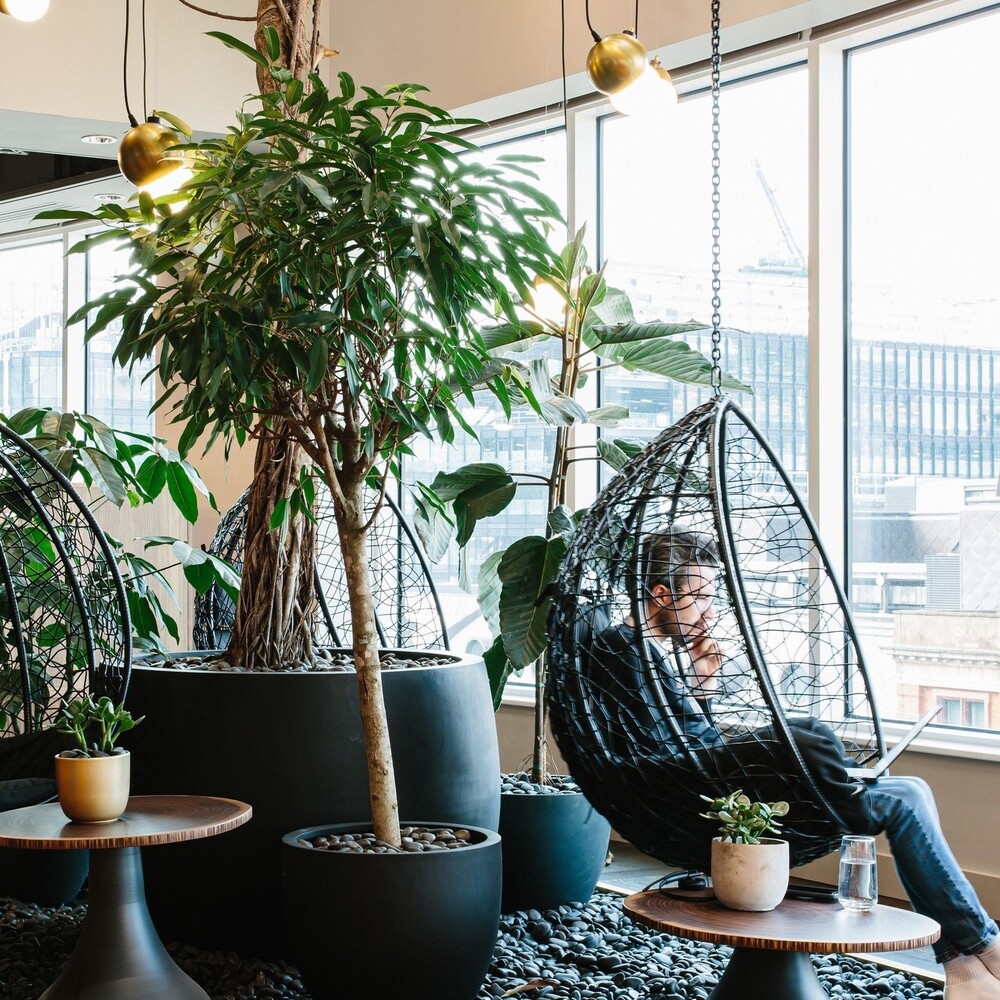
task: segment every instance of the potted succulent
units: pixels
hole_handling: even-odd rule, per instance
[[[538,526],[541,533],[518,538],[485,558],[478,573],[477,598],[495,640],[485,655],[496,709],[510,674],[534,664],[534,734],[529,771],[502,775],[500,828],[504,857],[504,911],[548,908],[590,898],[606,858],[610,826],[587,801],[570,776],[550,773],[548,752],[545,656],[551,589],[579,518],[566,505],[570,466],[588,457],[602,460],[616,471],[641,449],[638,443],[601,437],[589,452],[574,441],[575,429],[584,422],[609,431],[629,416],[626,407],[614,404],[587,411],[577,400],[578,390],[600,369],[619,368],[710,387],[711,361],[684,341],[685,334],[705,329],[704,323],[637,322],[626,292],[606,285],[603,267],[594,272],[587,264],[584,228],[561,252],[554,274],[533,290],[528,323],[487,331],[487,341],[495,362],[519,371],[524,389],[514,397],[515,405],[530,407],[554,429],[553,459],[547,473],[514,474],[494,463],[477,463],[440,474],[418,497],[416,527],[432,559],[443,556],[453,537],[463,546],[472,536],[477,519],[503,512],[524,485],[546,490],[545,512]],[[723,383],[728,390],[748,390],[727,373]],[[555,307],[544,310],[535,304],[546,294]]]
[[[788,803],[783,801],[769,803],[754,801],[737,789],[726,796],[713,799],[703,794],[701,798],[709,803],[709,810],[701,815],[719,823],[720,836],[712,841],[711,876],[716,896],[721,903],[731,909],[750,911],[764,911],[773,909],[781,902],[789,885],[789,853],[787,841],[766,837],[766,833],[780,833],[780,818],[788,814]]]
[[[130,753],[116,745],[119,737],[142,721],[143,717],[135,718],[121,705],[115,705],[107,695],[95,700],[90,695],[67,702],[61,710],[57,729],[73,737],[77,745],[75,749],[62,751],[55,757],[55,779],[60,806],[68,818],[79,823],[105,823],[115,821],[126,808],[130,786]]]
[[[499,792],[466,765],[469,753],[497,773],[496,745],[485,667],[474,661],[383,672],[371,601],[366,540],[372,517],[366,494],[388,489],[407,439],[417,433],[449,442],[464,422],[459,403],[481,387],[506,395],[503,367],[491,366],[479,332],[496,314],[516,325],[515,303],[553,262],[543,227],[558,209],[527,183],[518,161],[485,167],[454,129],[461,122],[422,101],[421,87],[403,85],[359,90],[346,73],[330,91],[307,60],[290,70],[288,36],[266,27],[260,35],[263,54],[225,35],[223,41],[251,57],[274,85],[241,113],[226,136],[180,147],[193,172],[180,195],[155,202],[141,194],[137,208],[106,207],[93,215],[109,228],[96,239],[117,239],[134,247],[135,270],[118,287],[80,312],[91,317],[90,335],[120,320],[119,362],[126,365],[155,352],[165,395],[157,404],[182,423],[181,452],[201,437],[257,445],[237,615],[224,670],[134,671],[132,705],[156,705],[157,735],[193,761],[170,759],[157,778],[186,786],[159,790],[198,792],[206,781],[254,804],[256,821],[190,870],[206,892],[193,904],[185,888],[172,923],[161,925],[153,864],[146,871],[151,908],[165,932],[192,935],[192,913],[208,919],[216,936],[273,947],[279,936],[279,837],[315,820],[372,822],[377,839],[393,847],[402,844],[396,774],[406,777],[405,819],[476,825],[465,804],[471,796],[495,822]],[[310,509],[318,476],[333,498],[351,609],[353,675],[321,670],[312,644],[313,592]],[[261,741],[246,719],[280,719],[281,741]],[[253,839],[262,853],[249,863],[239,847]],[[395,731],[396,715],[410,717],[409,735]],[[160,885],[176,883],[174,859]],[[379,899],[380,921],[394,907]]]

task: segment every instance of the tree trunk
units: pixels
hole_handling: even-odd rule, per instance
[[[293,441],[284,439],[280,418],[269,431],[264,431],[258,441],[253,478],[249,490],[244,535],[242,582],[229,651],[230,660],[252,670],[274,669],[313,658],[312,635],[317,609],[314,569],[316,537],[315,524],[303,515],[292,518],[285,532],[270,529],[270,522],[277,500],[289,497],[298,484],[305,455]]]
[[[357,679],[361,720],[364,734],[372,817],[375,836],[385,842],[399,847],[401,841],[394,771],[383,693],[379,652],[379,640],[376,628],[367,551],[367,522],[370,516],[364,505],[364,480],[354,483],[342,484],[342,501],[334,501],[350,604],[353,635],[353,650]]]
[[[280,44],[280,53],[277,63],[291,71],[294,77],[305,81],[309,73],[315,68],[317,31],[316,12],[318,5],[314,0],[258,0],[257,25],[255,36],[255,46],[261,54],[268,55],[262,31],[269,26],[277,32]],[[277,90],[279,85],[275,82],[267,68],[258,66],[256,73],[259,92],[268,93]],[[311,19],[312,27],[306,27]]]

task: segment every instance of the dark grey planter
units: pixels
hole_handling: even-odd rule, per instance
[[[219,795],[249,802],[255,812],[250,823],[224,836],[144,852],[147,896],[153,919],[164,940],[235,950],[262,958],[282,956],[280,845],[282,835],[305,824],[350,822],[370,815],[363,743],[354,673],[233,673],[160,669],[140,666],[133,670],[129,701],[130,710],[147,718],[127,739],[133,754],[133,794],[176,793]],[[452,666],[387,670],[382,675],[402,815],[436,817],[439,821],[496,830],[499,821],[498,756],[495,723],[483,660],[465,655]]]
[[[529,909],[550,909],[572,902],[586,902],[592,895],[606,859],[610,834],[610,823],[595,810],[582,793],[530,794],[503,793],[501,797],[500,824],[503,858],[503,888],[502,911],[506,913]]]
[[[282,866],[290,958],[301,970],[305,985],[315,1000],[400,1000],[474,1000],[486,975],[496,942],[500,916],[501,864],[500,838],[494,831],[474,830],[482,839],[468,848],[411,854],[343,854],[294,846],[297,840],[331,833],[371,831],[371,824],[347,824],[300,829],[283,837]],[[405,820],[411,825],[442,826],[440,822]]]

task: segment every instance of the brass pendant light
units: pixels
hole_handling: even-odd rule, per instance
[[[657,57],[650,59],[647,50],[637,39],[638,19],[638,0],[636,0],[633,28],[602,37],[593,28],[590,21],[588,0],[585,7],[588,26],[595,43],[588,53],[587,62],[588,76],[596,89],[609,97],[615,109],[625,114],[634,114],[667,106],[676,102],[676,95],[669,74]]]
[[[11,16],[20,21],[29,22],[38,20],[47,12],[49,5],[49,0],[0,0],[0,13]]]
[[[177,132],[163,124],[159,117],[151,114],[141,125],[132,113],[129,105],[127,76],[128,62],[128,44],[130,21],[130,2],[126,0],[125,35],[123,59],[123,86],[126,111],[131,127],[120,140],[118,155],[118,165],[123,176],[140,190],[158,196],[176,191],[190,175],[182,157],[171,157],[168,151],[182,142]],[[143,105],[146,106],[145,80],[146,76],[146,28],[145,23],[146,3],[142,0],[141,26],[142,30]]]

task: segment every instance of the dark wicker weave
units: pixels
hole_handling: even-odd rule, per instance
[[[810,516],[775,455],[746,415],[727,397],[719,396],[699,407],[651,443],[599,496],[580,526],[562,568],[550,620],[551,649],[547,691],[555,737],[574,777],[592,802],[630,842],[670,865],[706,869],[714,823],[698,816],[706,807],[699,795],[720,796],[740,787],[753,798],[790,802],[785,829],[796,865],[831,851],[850,822],[853,786],[824,779],[824,766],[840,773],[837,736],[861,765],[875,761],[885,749],[869,680],[846,598],[832,571]],[[717,540],[721,564],[711,632],[725,655],[720,685],[710,703],[711,719],[727,740],[722,748],[707,752],[689,736],[698,719],[681,717],[669,692],[698,696],[691,682],[664,668],[685,658],[663,659],[644,635],[632,674],[618,670],[600,653],[604,626],[641,620],[640,562],[646,537],[669,526],[705,533]]]
[[[126,597],[113,552],[93,516],[67,480],[41,452],[0,423],[0,618],[4,622],[0,651],[0,738],[25,737],[51,729],[63,700],[85,694],[108,695],[118,704],[126,696],[131,666],[130,621]]]
[[[387,498],[369,534],[369,550],[377,628],[383,648],[449,648],[441,604],[418,540],[391,498]],[[321,614],[314,637],[319,646],[350,646],[350,614],[330,491],[318,483],[314,512],[317,522],[316,582]],[[227,647],[236,612],[231,600],[216,586],[196,599],[193,638],[197,649],[218,649]],[[244,493],[223,517],[209,551],[237,565],[241,565],[248,493]]]

